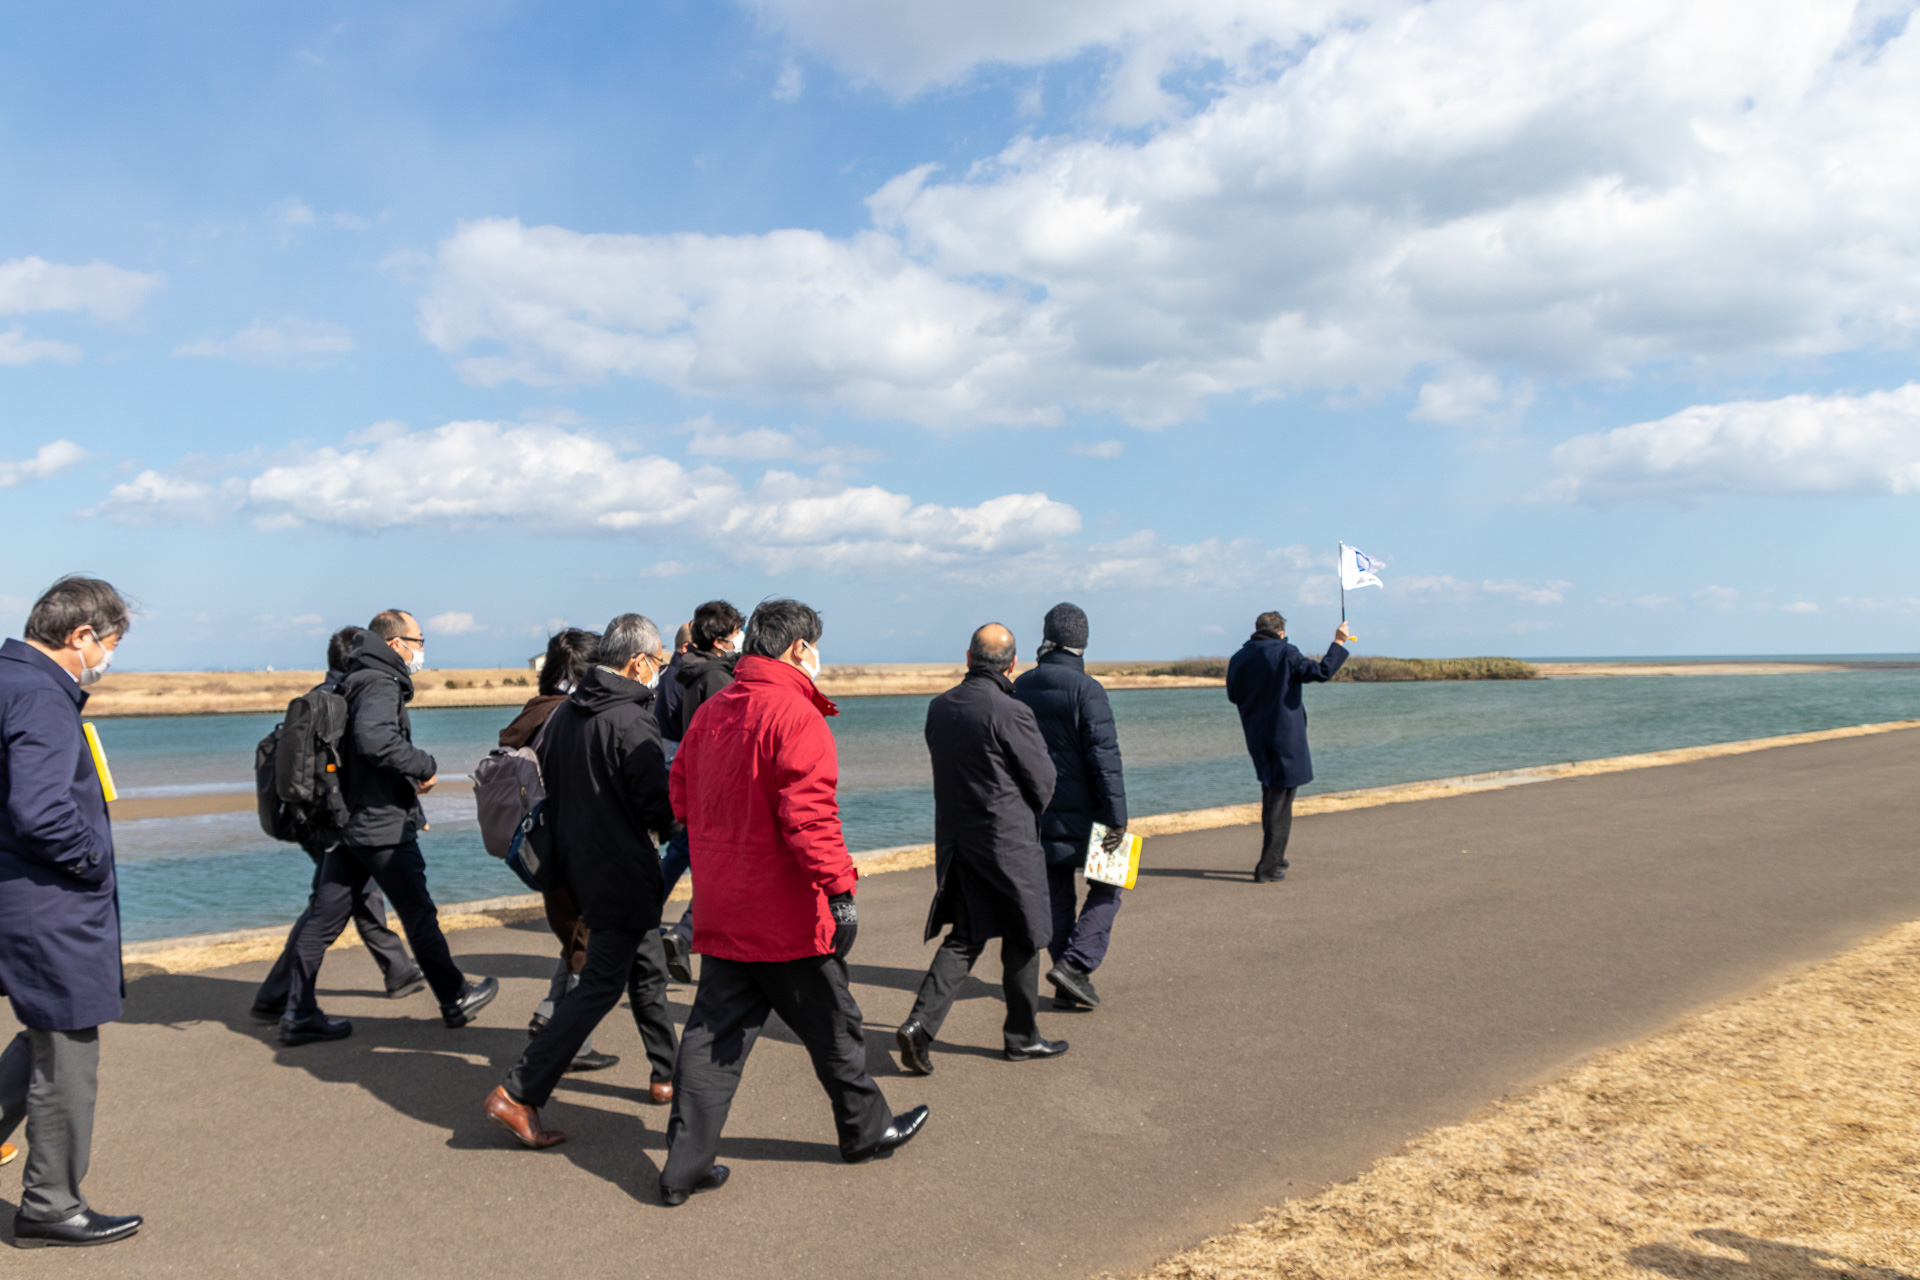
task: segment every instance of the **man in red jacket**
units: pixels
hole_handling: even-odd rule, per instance
[[[687,731],[672,765],[668,788],[673,811],[687,825],[699,903],[692,949],[705,957],[676,1063],[661,1192],[665,1205],[683,1204],[691,1193],[719,1188],[729,1171],[713,1161],[744,1064],[769,1014],[775,1012],[805,1045],[834,1111],[842,1157],[850,1163],[871,1158],[909,1142],[928,1118],[926,1105],[894,1117],[867,1069],[861,1012],[852,996],[845,959],[858,930],[853,894],[858,874],[846,849],[837,808],[837,752],[824,718],[838,710],[814,688],[822,626],[815,610],[793,600],[761,603],[749,622],[733,682],[712,696]]]

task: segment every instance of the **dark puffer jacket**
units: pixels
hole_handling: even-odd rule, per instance
[[[693,649],[678,656],[677,669],[672,675],[680,691],[667,737],[683,740],[695,714],[708,698],[732,682],[737,655],[731,652]]]
[[[343,832],[344,843],[360,847],[389,847],[403,843],[425,825],[416,787],[437,773],[435,757],[412,744],[406,706],[415,691],[404,661],[375,632],[360,631],[350,646],[343,689],[349,708],[349,725],[344,745],[345,793],[351,816]]]
[[[1031,709],[1058,775],[1053,795],[1040,820],[1041,840],[1048,864],[1084,865],[1093,822],[1124,829],[1127,819],[1121,756],[1115,722],[1105,689],[1085,671],[1082,657],[1057,649],[1043,654],[1036,665],[1013,682],[1014,696]]]
[[[539,752],[547,794],[546,811],[555,862],[590,928],[643,931],[659,925],[662,891],[659,858],[651,834],[673,828],[664,745],[652,710],[653,690],[603,667],[594,667],[547,721]]]

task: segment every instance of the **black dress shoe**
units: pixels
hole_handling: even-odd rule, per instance
[[[352,1024],[346,1019],[333,1019],[316,1010],[304,1015],[289,1014],[280,1019],[278,1036],[283,1045],[291,1047],[318,1041],[345,1039],[352,1033]]]
[[[846,1163],[859,1163],[889,1152],[909,1142],[924,1126],[930,1116],[930,1108],[922,1104],[905,1113],[896,1116],[877,1142],[872,1146],[844,1156]]]
[[[660,1188],[662,1203],[667,1207],[676,1207],[684,1204],[693,1193],[715,1190],[724,1185],[730,1176],[729,1166],[714,1164],[708,1174],[689,1189],[680,1190],[670,1189],[663,1183]]]
[[[595,1051],[586,1051],[576,1055],[565,1069],[565,1073],[578,1073],[595,1071],[609,1068],[617,1064],[621,1059],[616,1055]]]
[[[1054,1011],[1070,1013],[1088,1013],[1092,1011],[1093,1006],[1079,1001],[1063,993],[1056,993],[1052,1000],[1051,1006]]]
[[[911,1074],[930,1075],[934,1069],[930,1056],[932,1037],[917,1019],[911,1019],[899,1027],[896,1033],[896,1041],[899,1049],[902,1067]]]
[[[469,981],[460,997],[451,1003],[441,1004],[441,1010],[445,1024],[448,1028],[459,1028],[471,1023],[479,1012],[498,995],[499,986],[496,978],[489,976],[475,982]]]
[[[110,1243],[133,1235],[144,1222],[140,1215],[110,1216],[88,1209],[64,1220],[52,1222],[38,1222],[16,1215],[13,1226],[16,1246],[26,1248],[48,1245],[61,1246],[88,1246]]]
[[[1285,879],[1285,871],[1279,871],[1264,875],[1257,872],[1253,874],[1252,879],[1253,883],[1260,884],[1277,882]]]
[[[530,1039],[537,1038],[548,1024],[549,1019],[536,1013],[531,1019],[528,1026],[528,1035]]]
[[[1068,1042],[1063,1040],[1052,1041],[1037,1037],[1026,1045],[1014,1046],[1010,1045],[1005,1048],[1004,1055],[1008,1061],[1018,1062],[1056,1057],[1065,1054],[1069,1047]]]
[[[696,982],[692,967],[690,944],[681,934],[669,928],[662,928],[661,935],[667,969],[671,978],[677,983],[690,984]]]
[[[1054,965],[1046,975],[1046,980],[1055,988],[1057,996],[1066,996],[1082,1005],[1094,1007],[1099,1005],[1100,999],[1091,981],[1090,974],[1073,965],[1063,961]]]
[[[387,998],[396,1000],[408,997],[426,988],[428,984],[423,973],[417,968],[399,979],[388,984],[387,991]]]

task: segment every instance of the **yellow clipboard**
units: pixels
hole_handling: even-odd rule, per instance
[[[85,722],[82,726],[83,732],[92,756],[105,802],[112,803],[118,798],[108,761],[95,726],[92,722]]]

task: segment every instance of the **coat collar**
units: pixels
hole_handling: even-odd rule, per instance
[[[1037,660],[1036,665],[1064,665],[1074,670],[1084,672],[1085,664],[1083,656],[1074,654],[1063,649],[1053,649],[1041,655]]]
[[[350,644],[347,670],[349,674],[364,670],[376,671],[394,678],[399,683],[404,701],[410,701],[415,691],[412,678],[405,664],[387,643],[370,630],[361,630]]]
[[[67,692],[77,708],[84,708],[90,694],[82,690],[71,674],[39,650],[19,639],[9,638],[0,647],[0,660],[9,660],[25,664],[55,678],[55,683]]]
[[[761,684],[789,688],[807,698],[823,716],[834,716],[838,714],[837,706],[819,692],[813,681],[802,671],[785,662],[751,654],[744,654],[737,660],[733,672],[735,681],[748,684]]]
[[[982,666],[970,666],[965,677],[966,681],[983,680],[995,686],[1002,692],[1011,696],[1014,689],[1013,681],[1003,672]]]

